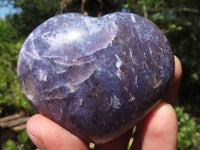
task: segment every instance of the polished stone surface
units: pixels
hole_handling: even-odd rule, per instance
[[[86,140],[98,143],[104,143],[112,139],[126,131],[144,117],[153,108],[166,92],[172,79],[174,68],[174,63],[173,54],[166,38],[162,32],[151,22],[144,18],[134,14],[117,12],[97,18],[90,17],[75,13],[62,14],[49,19],[36,28],[29,36],[24,43],[19,54],[18,65],[18,75],[23,90],[27,98],[38,110],[42,114],[53,120],[74,134]]]

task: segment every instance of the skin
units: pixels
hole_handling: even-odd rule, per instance
[[[181,64],[178,58],[174,55],[175,63],[175,68],[173,80],[170,88],[167,94],[150,114],[137,124],[137,128],[135,133],[134,140],[132,145],[131,150],[160,150],[162,147],[162,150],[177,150],[177,141],[178,131],[177,120],[175,112],[173,107],[177,102],[177,97],[178,89],[182,73],[182,69]],[[27,133],[31,139],[40,150],[89,150],[88,144],[60,126],[47,118],[39,114],[37,114],[30,118],[27,124]],[[105,144],[95,146],[95,150],[112,150],[110,149],[119,150],[126,150],[130,138],[133,130],[131,130],[111,141]]]

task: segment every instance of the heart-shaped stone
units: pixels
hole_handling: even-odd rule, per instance
[[[36,28],[29,36],[24,43],[19,54],[18,65],[18,74],[21,85],[24,92],[29,101],[33,104],[40,113],[56,122],[63,127],[83,139],[97,143],[104,143],[109,141],[123,133],[132,127],[148,113],[158,102],[165,94],[173,76],[174,66],[173,54],[166,38],[159,28],[150,21],[145,18],[134,14],[128,13],[117,12],[97,18],[86,16],[76,13],[69,13],[56,16],[46,21]]]

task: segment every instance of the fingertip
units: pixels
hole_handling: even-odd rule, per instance
[[[40,150],[49,149],[47,150],[52,150],[57,149],[55,150],[70,149],[77,150],[81,149],[84,150],[88,150],[88,147],[85,142],[80,139],[60,126],[54,122],[43,116],[39,114],[37,114],[30,118],[26,125],[28,134],[31,139]]]
[[[39,128],[35,128],[35,126],[40,119],[42,119],[43,116],[39,114],[37,114],[33,116],[27,121],[26,128],[28,133],[36,132],[38,131],[34,131],[38,129]]]
[[[175,111],[173,107],[169,104],[165,102],[161,102],[154,111],[150,115],[150,116],[146,133],[145,138],[146,144],[144,148],[144,150],[150,150],[149,147],[150,145],[152,150],[160,149],[160,147],[164,147],[163,150],[176,150],[177,146],[178,127],[177,123],[177,119]]]
[[[169,104],[165,102],[161,102],[140,124],[141,126],[137,127],[139,128],[137,132],[133,146],[137,149],[150,150],[158,150],[162,147],[163,150],[176,150],[177,144],[178,128],[177,124],[177,120],[175,112],[172,106]]]
[[[39,114],[35,114],[37,115],[32,116],[28,121],[26,125],[26,127],[27,133],[29,137],[33,142],[40,150],[44,150],[45,148],[44,143],[43,143],[41,138],[40,140],[40,136],[37,134],[40,133],[40,128],[37,127],[38,121],[42,116]]]
[[[167,136],[169,134],[177,134],[178,129],[177,124],[177,119],[175,111],[171,104],[167,103],[162,101],[150,114],[148,118],[148,123],[147,121],[148,127],[152,134],[150,135],[156,137],[161,136]]]

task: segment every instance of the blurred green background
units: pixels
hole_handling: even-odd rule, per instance
[[[0,119],[20,112],[24,118],[24,116],[30,116],[36,112],[34,108],[30,105],[24,96],[18,81],[16,70],[17,59],[20,48],[22,44],[30,32],[41,23],[52,16],[67,12],[78,12],[93,16],[101,16],[105,14],[117,11],[132,12],[148,18],[154,22],[167,36],[172,47],[174,53],[181,60],[183,68],[183,74],[179,92],[179,105],[175,108],[177,113],[179,130],[178,141],[178,149],[183,150],[195,150],[200,149],[200,65],[200,0],[140,0],[0,0]],[[18,149],[23,150],[35,148],[29,139],[24,129],[15,131],[9,127],[2,126],[2,120],[0,120],[0,149],[7,150],[13,150]]]

